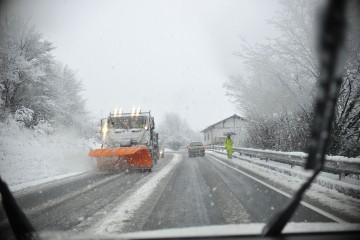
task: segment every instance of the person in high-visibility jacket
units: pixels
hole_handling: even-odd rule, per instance
[[[234,143],[230,136],[231,135],[228,135],[224,142],[225,148],[227,152],[227,155],[229,159],[232,159],[233,143]]]

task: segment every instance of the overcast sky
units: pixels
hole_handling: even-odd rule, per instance
[[[32,14],[32,20],[46,39],[52,41],[56,49],[52,52],[56,58],[76,71],[85,88],[84,95],[87,100],[87,108],[96,118],[104,117],[118,105],[129,112],[133,106],[141,106],[142,110],[151,110],[158,124],[165,112],[175,112],[181,114],[195,130],[200,130],[235,113],[240,114],[225,95],[226,91],[222,86],[231,74],[242,73],[243,69],[238,58],[233,55],[234,51],[239,50],[241,42],[239,35],[251,43],[263,42],[267,38],[276,36],[276,30],[266,22],[272,18],[279,7],[278,1],[262,0],[244,0],[232,1],[228,0],[208,1],[181,0],[177,1],[133,1],[73,1],[44,1],[28,1],[32,7],[27,6],[27,11]]]

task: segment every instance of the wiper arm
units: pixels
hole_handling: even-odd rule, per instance
[[[314,173],[300,188],[294,195],[288,204],[280,212],[271,219],[264,228],[262,234],[264,236],[277,236],[281,234],[282,230],[290,219],[298,207],[304,193],[309,187],[318,174],[323,168],[326,148],[328,144],[331,127],[335,112],[335,107],[342,81],[343,61],[345,30],[345,6],[346,1],[338,0],[329,0],[326,8],[320,23],[321,32],[319,37],[320,73],[319,85],[315,108],[315,115],[313,121],[308,159],[307,158],[306,169],[315,169]]]
[[[38,239],[36,230],[32,225],[24,213],[21,208],[17,203],[14,197],[10,191],[6,183],[0,178],[0,191],[2,198],[2,203],[10,224],[13,231],[17,239],[22,240],[34,239]]]
[[[313,181],[317,176],[321,170],[322,169],[317,169],[313,174],[300,188],[294,195],[291,200],[285,208],[281,210],[278,214],[267,223],[262,232],[263,237],[264,236],[276,236],[280,235],[283,229],[292,216],[296,210],[301,200],[304,193],[309,187]]]

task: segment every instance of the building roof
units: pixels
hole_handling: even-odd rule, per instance
[[[216,125],[229,119],[233,118],[237,118],[241,120],[246,121],[246,119],[235,114],[231,116],[215,123],[207,127],[203,130],[200,132],[204,132],[215,127],[215,125]]]

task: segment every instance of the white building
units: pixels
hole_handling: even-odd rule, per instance
[[[235,114],[214,124],[208,127],[201,131],[202,134],[203,132],[204,145],[214,145],[218,144],[222,145],[223,144],[226,137],[224,134],[227,132],[234,132],[237,134],[231,137],[234,141],[234,146],[239,146],[242,133],[244,132],[246,121],[245,119]]]

